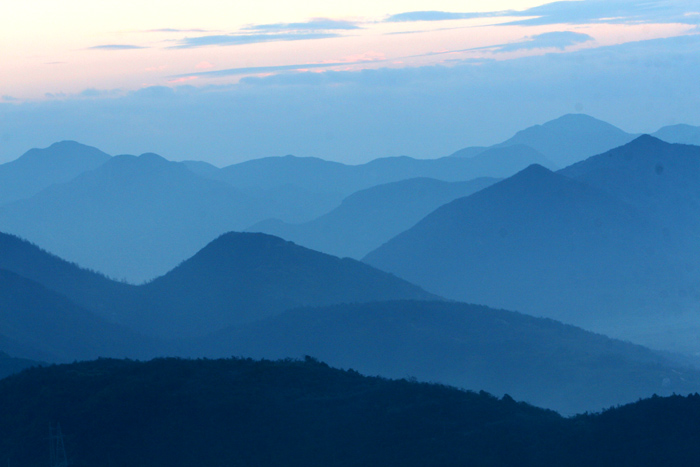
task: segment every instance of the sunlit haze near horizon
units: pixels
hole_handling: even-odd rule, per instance
[[[204,159],[220,165],[252,158],[291,153],[356,163],[382,156],[440,157],[469,144],[492,144],[518,130],[570,112],[585,112],[633,132],[653,131],[670,123],[700,124],[697,101],[698,48],[700,9],[690,1],[647,2],[586,0],[549,3],[538,1],[413,1],[295,2],[283,1],[233,2],[205,1],[174,4],[166,1],[38,1],[5,3],[0,8],[0,161],[13,160],[29,147],[74,138],[112,153],[156,151],[171,159]],[[186,115],[197,121],[183,122]]]

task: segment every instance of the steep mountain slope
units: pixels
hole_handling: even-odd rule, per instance
[[[603,330],[606,323],[632,326],[640,316],[661,318],[660,310],[678,310],[681,290],[692,291],[693,281],[665,254],[675,241],[665,235],[661,227],[648,220],[633,207],[604,192],[583,183],[533,165],[516,175],[470,196],[456,200],[434,211],[415,226],[366,256],[364,261],[408,280],[445,297],[551,317],[592,329]]]
[[[139,465],[181,467],[190,465],[325,466],[365,466],[370,465],[439,466],[621,466],[697,465],[700,461],[699,437],[700,396],[653,398],[604,412],[565,419],[555,413],[519,403],[507,396],[500,400],[483,392],[478,394],[442,386],[364,377],[355,372],[334,370],[318,362],[227,360],[222,361],[162,359],[146,362],[103,360],[28,370],[0,381],[0,451],[13,463],[30,466],[46,465],[46,429],[59,421],[69,459],[81,466]]]
[[[596,411],[613,405],[632,402],[653,395],[687,394],[700,390],[700,372],[682,368],[648,349],[595,334],[550,320],[475,305],[441,302],[395,301],[379,303],[337,305],[328,307],[298,309],[261,321],[232,328],[197,342],[190,355],[217,357],[232,355],[242,355],[258,358],[299,358],[309,355],[335,366],[355,369],[365,374],[396,378],[412,376],[424,381],[436,382],[474,390],[482,389],[497,395],[508,394],[517,399],[570,414],[586,411]]]
[[[213,238],[227,231],[244,228],[261,219],[273,217],[277,212],[266,204],[244,194],[226,184],[197,176],[181,164],[169,162],[153,153],[140,156],[116,156],[95,170],[84,174],[67,183],[54,186],[31,198],[0,207],[0,230],[21,236],[64,258],[113,277],[139,282],[162,274],[193,254]]]
[[[482,178],[465,182],[447,182],[426,178],[418,178],[380,185],[356,192],[344,199],[340,206],[328,213],[312,221],[302,224],[290,224],[275,220],[264,221],[246,229],[252,232],[262,232],[278,236],[310,248],[340,257],[350,257],[359,259],[391,238],[412,226],[426,215],[443,204],[453,200],[473,193],[494,183],[496,179]]]
[[[72,141],[61,141],[43,149],[31,149],[16,160],[0,165],[0,205],[21,199],[29,197],[54,184],[66,182],[85,172],[95,169],[109,160],[110,156],[95,148]]]
[[[219,237],[189,259],[167,274],[139,287],[133,303],[124,310],[123,324],[168,338],[199,336],[236,324],[277,314],[294,307],[408,298],[415,299],[431,299],[436,297],[411,284],[355,260],[338,258],[301,247],[276,237],[260,234],[232,232]]]
[[[554,120],[527,128],[518,132],[512,137],[496,146],[511,146],[517,144],[522,144],[532,147],[560,167],[564,167],[581,160],[627,143],[636,137],[627,133],[612,125],[584,114],[568,114]]]
[[[77,359],[95,358],[101,356],[139,357],[155,355],[155,345],[152,341],[116,325],[110,324],[76,305],[63,296],[47,289],[37,283],[0,268],[0,330],[2,350],[15,356],[48,361],[69,361]]]

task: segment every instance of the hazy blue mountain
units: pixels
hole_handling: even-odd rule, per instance
[[[627,144],[573,165],[558,172],[605,191],[630,204],[652,217],[667,229],[667,234],[674,237],[694,235],[688,231],[700,234],[700,147],[680,144],[670,144],[648,135],[644,135]]]
[[[601,190],[538,166],[532,166],[518,174],[467,197],[458,199],[436,210],[410,229],[394,238],[365,257],[364,261],[445,297],[473,303],[479,303],[553,318],[601,331],[621,326],[614,335],[629,338],[635,326],[645,321],[652,328],[699,298],[692,278],[666,254],[676,240],[664,234],[663,228],[645,217],[636,208]]]
[[[216,239],[196,254],[165,275],[139,287],[133,304],[124,308],[121,322],[135,329],[168,338],[200,336],[235,324],[267,317],[294,307],[324,305],[348,302],[363,302],[398,299],[432,299],[436,297],[409,283],[355,260],[338,258],[295,245],[279,238],[263,234],[230,232]]]
[[[28,199],[0,207],[0,230],[21,236],[66,259],[116,278],[140,282],[166,272],[197,251],[213,238],[227,231],[244,228],[259,220],[275,216],[279,212],[267,203],[253,198],[224,183],[200,177],[181,164],[167,161],[154,153],[140,156],[116,156],[95,170],[86,173],[65,184],[55,185]]]
[[[45,361],[72,361],[76,359],[95,358],[101,356],[140,357],[154,354],[155,347],[151,341],[120,326],[108,323],[96,315],[81,308],[63,296],[47,289],[35,282],[0,268],[0,335],[4,337],[0,341],[5,347],[1,350],[16,356]]]
[[[527,128],[518,132],[513,137],[495,146],[510,146],[518,144],[523,144],[534,148],[559,167],[564,167],[592,156],[622,145],[634,139],[635,135],[630,134],[610,124],[584,114],[568,114],[554,120]]]
[[[463,181],[481,177],[507,177],[533,163],[538,163],[548,166],[552,165],[551,161],[533,151],[509,151],[497,151],[490,157],[461,158],[455,157],[445,157],[437,159],[416,159],[404,156],[377,159],[361,165],[347,165],[314,158],[303,158],[291,156],[263,158],[229,166],[221,169],[219,178],[241,189],[253,188],[267,190],[286,185],[292,185],[312,193],[322,193],[332,196],[346,196],[357,191],[378,185],[412,178],[425,177],[445,181]]]
[[[232,232],[221,236],[167,274],[141,286],[119,283],[56,257],[27,242],[10,235],[0,234],[0,267],[38,283],[107,320],[129,326],[142,333],[152,332],[168,338],[198,335],[234,324],[269,316],[297,306],[363,302],[398,299],[429,299],[438,298],[413,285],[358,261],[338,258],[301,247],[270,235]]]
[[[241,178],[232,183],[240,190],[256,198],[267,200],[278,207],[280,219],[287,222],[298,223],[309,221],[335,208],[343,200],[343,195],[338,192],[325,192],[314,189],[301,188],[294,179],[284,180],[286,173],[278,174],[274,161],[279,162],[283,165],[288,162],[292,156],[288,156],[284,158],[272,158],[264,159],[257,163],[253,161],[243,162],[243,174]],[[258,164],[268,164],[271,171],[277,179],[280,179],[280,184],[259,186],[245,182],[245,171],[250,170],[254,173],[253,177],[258,177],[257,168]],[[187,168],[200,175],[211,179],[220,180],[225,178],[223,170],[205,162],[195,161],[182,162]],[[307,170],[300,170],[301,175],[313,176],[314,170],[314,164],[320,169],[320,173],[324,173],[325,160],[311,158],[298,158],[308,165]],[[314,183],[307,179],[305,185],[313,187]],[[336,163],[330,163],[331,167],[336,166]]]
[[[338,367],[355,369],[365,374],[396,378],[412,376],[419,379],[502,395],[506,393],[520,400],[568,414],[599,410],[613,405],[635,401],[642,397],[696,392],[700,387],[700,371],[686,369],[643,347],[615,340],[554,321],[482,306],[444,302],[397,301],[378,303],[337,305],[328,307],[298,309],[261,321],[231,328],[201,340],[191,355],[215,356],[242,355],[257,358],[299,358],[309,355]]]
[[[677,124],[663,127],[651,135],[655,137],[667,142],[672,143],[695,145],[700,145],[700,127],[683,124]]]
[[[450,153],[450,157],[463,157],[470,158],[478,155],[484,152],[489,149],[489,147],[481,146],[471,146],[459,150],[451,154]]]
[[[216,178],[220,168],[209,163],[204,161],[183,161],[180,163],[191,171],[196,174],[202,176],[206,178]]]
[[[27,198],[56,183],[64,183],[83,173],[94,169],[108,161],[110,156],[95,148],[72,141],[63,141],[52,144],[49,148],[30,150],[16,160],[0,165],[0,204],[4,204],[21,199]]]
[[[148,362],[103,360],[31,369],[0,381],[0,450],[13,465],[45,465],[48,457],[47,428],[60,422],[65,448],[73,464],[106,467],[113,465],[146,465],[154,467],[183,467],[192,465],[344,467],[389,465],[413,466],[488,466],[499,467],[586,466],[615,467],[628,464],[636,467],[691,466],[700,464],[699,435],[700,395],[655,397],[599,413],[564,418],[554,412],[533,407],[506,396],[500,399],[485,392],[475,393],[439,385],[365,377],[354,371],[339,371],[311,359],[303,361],[203,360],[159,359]]]
[[[482,171],[489,172],[499,172],[498,166],[515,167],[523,168],[531,164],[536,163],[552,170],[556,169],[557,165],[538,151],[529,146],[522,144],[515,144],[506,146],[496,146],[488,148],[470,158],[472,163],[480,166]]]
[[[340,206],[328,213],[312,221],[302,224],[291,224],[276,220],[263,221],[246,230],[257,232],[263,232],[278,236],[310,248],[340,257],[350,257],[359,259],[391,238],[412,226],[426,215],[441,205],[460,197],[466,196],[494,183],[496,179],[484,178],[463,182],[447,182],[426,178],[416,178],[375,186],[355,193],[344,199]]]

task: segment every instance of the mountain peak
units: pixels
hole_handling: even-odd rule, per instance
[[[138,155],[138,159],[144,162],[158,163],[169,162],[168,160],[163,157],[159,155],[154,153],[148,152],[149,153],[144,153],[139,156]]]
[[[84,148],[88,148],[89,146],[83,144],[73,140],[65,140],[57,142],[50,145],[48,149],[67,149]]]
[[[511,182],[516,181],[525,182],[534,182],[538,181],[558,177],[555,173],[543,166],[539,164],[532,164],[527,167],[509,178]]]
[[[532,126],[518,132],[510,139],[500,144],[500,146],[511,146],[515,144],[524,144],[537,150],[559,167],[564,167],[594,155],[625,144],[635,137],[608,123],[585,114],[567,114],[540,125]]]
[[[555,119],[549,121],[543,124],[544,125],[569,124],[579,124],[583,123],[590,124],[599,124],[610,125],[610,124],[601,120],[586,114],[578,113],[568,113],[570,114],[565,114]]]
[[[670,146],[670,144],[660,139],[655,137],[648,134],[644,134],[631,141],[622,147],[634,148],[649,147],[649,146],[658,147],[663,147]]]

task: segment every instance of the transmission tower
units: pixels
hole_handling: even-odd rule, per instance
[[[50,451],[50,467],[68,467],[68,462],[62,433],[60,423],[57,423],[55,428],[51,423],[49,427]]]

